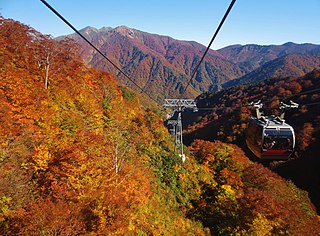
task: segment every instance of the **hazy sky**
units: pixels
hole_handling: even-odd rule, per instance
[[[46,0],[53,7],[78,29],[88,26],[99,28],[106,26],[116,27],[123,25],[146,32],[170,36],[176,39],[196,41],[207,46],[211,38],[231,1],[231,0],[131,0]],[[320,44],[320,0],[237,0],[224,25],[211,48],[218,49],[231,44],[248,44],[252,43],[264,45],[275,44],[282,44],[289,41],[297,43],[311,43]],[[74,33],[39,0],[0,0],[0,12],[3,17],[14,19],[31,26],[42,33],[57,36]]]

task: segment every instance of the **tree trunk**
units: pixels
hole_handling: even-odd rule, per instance
[[[49,69],[50,64],[49,60],[49,56],[47,56],[46,60],[46,64],[45,68],[46,72],[45,77],[45,89],[48,89],[48,83]]]

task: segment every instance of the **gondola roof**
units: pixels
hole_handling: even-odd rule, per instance
[[[258,124],[265,127],[272,128],[277,128],[275,127],[282,128],[290,128],[292,127],[288,124],[284,122],[286,121],[280,118],[281,117],[273,116],[266,116],[268,117],[263,116],[262,117],[258,119],[259,118],[254,118],[250,121],[253,121]]]

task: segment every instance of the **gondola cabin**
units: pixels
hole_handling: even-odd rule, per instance
[[[293,128],[289,125],[282,119],[278,117],[272,116],[265,117],[263,116],[260,118],[251,118],[247,125],[246,142],[248,147],[257,157],[262,159],[279,160],[284,160],[288,159],[293,152],[295,145],[295,137]]]

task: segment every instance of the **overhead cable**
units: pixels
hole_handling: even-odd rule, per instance
[[[212,38],[203,55],[200,61],[194,71],[186,87],[185,86],[185,90],[181,93],[181,97],[182,97],[191,83],[197,71],[205,57],[210,48],[218,33],[222,27],[233,6],[236,1],[237,0],[232,0],[232,1],[229,6],[222,19]]]

